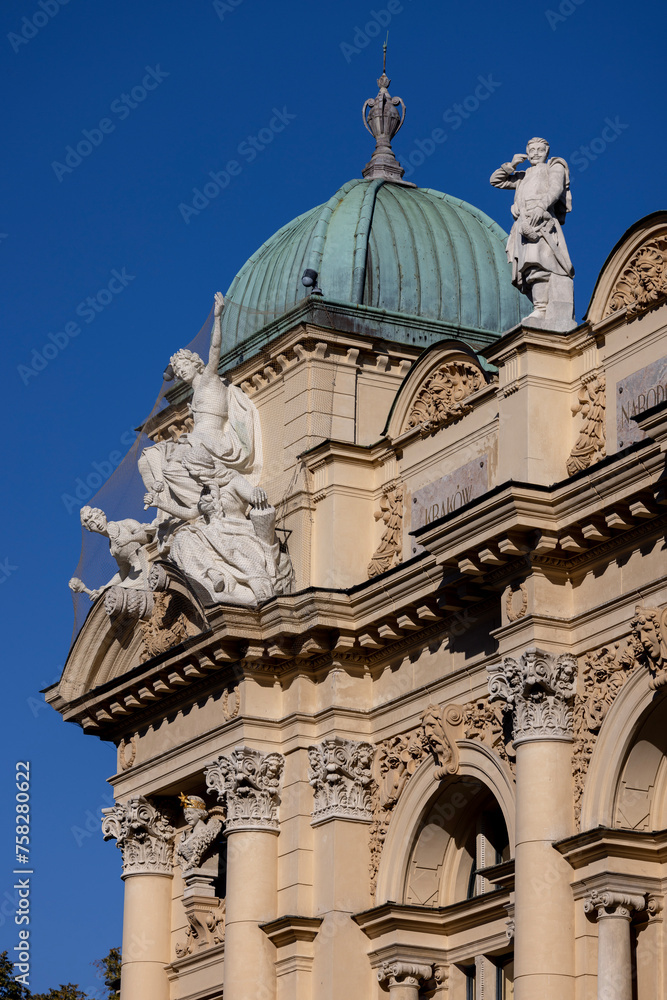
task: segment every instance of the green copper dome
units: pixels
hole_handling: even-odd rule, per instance
[[[223,356],[253,354],[262,346],[259,331],[308,298],[300,278],[307,267],[317,272],[324,302],[342,303],[356,310],[359,317],[375,319],[383,326],[386,339],[424,345],[452,336],[477,344],[487,343],[518,323],[533,307],[511,284],[510,267],[505,256],[506,233],[483,212],[444,193],[379,179],[349,181],[325,204],[310,210],[283,227],[255,252],[237,274],[228,291],[223,316]],[[414,337],[406,317],[416,317]]]

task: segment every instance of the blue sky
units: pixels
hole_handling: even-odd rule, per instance
[[[82,0],[5,0],[0,11],[0,60],[6,88],[2,109],[4,195],[0,212],[6,468],[0,554],[5,657],[0,792],[13,805],[15,761],[31,761],[33,821],[32,989],[73,980],[92,993],[101,988],[90,963],[120,942],[122,902],[119,852],[97,832],[98,813],[112,798],[105,778],[115,772],[115,749],[65,724],[37,693],[62,670],[71,637],[72,607],[67,582],[77,564],[82,532],[71,499],[79,480],[96,482],[128,447],[129,432],[152,407],[169,355],[191,340],[205,321],[216,289],[225,291],[248,256],[278,228],[360,174],[374,147],[361,123],[360,106],[377,91],[382,38],[388,27],[391,92],[404,98],[409,112],[394,149],[415,183],[471,201],[509,229],[511,195],[490,188],[488,175],[536,134],[549,138],[552,152],[570,161],[574,207],[565,230],[575,269],[577,316],[582,318],[602,262],[626,228],[647,213],[666,207],[664,185],[667,136],[662,125],[666,7],[647,0],[516,0],[511,4],[414,0],[330,0],[317,4],[255,0],[120,0],[85,4]],[[0,833],[0,950],[17,942],[13,916],[13,814],[6,810]],[[223,188],[208,204],[193,200],[213,172]]]

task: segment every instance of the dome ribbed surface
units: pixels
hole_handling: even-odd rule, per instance
[[[312,209],[281,228],[249,258],[229,287],[223,319],[223,354],[232,350],[307,296],[300,278],[307,267],[318,272],[324,299],[439,321],[462,331],[479,331],[498,336],[516,324],[531,311],[531,303],[512,286],[510,269],[505,253],[506,233],[483,212],[464,202],[437,191],[399,185],[377,180],[350,180],[325,204]]]

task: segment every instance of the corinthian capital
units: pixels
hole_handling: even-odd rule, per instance
[[[384,989],[391,989],[398,986],[404,986],[413,987],[417,991],[425,981],[432,979],[434,975],[433,966],[395,961],[397,962],[386,962],[378,969],[377,976],[379,982]]]
[[[105,840],[115,839],[123,857],[123,878],[132,875],[147,874],[172,875],[173,838],[175,831],[166,817],[146,798],[139,796],[128,801],[103,810],[102,832]]]
[[[630,920],[633,911],[643,911],[646,907],[646,898],[642,895],[617,892],[607,890],[603,891],[593,890],[584,901],[584,912],[589,913],[596,911],[598,919],[609,917],[618,917]]]
[[[216,791],[219,799],[226,807],[226,833],[241,830],[268,830],[277,832],[279,828],[278,813],[280,785],[284,766],[284,757],[277,753],[263,754],[259,751],[243,746],[234,750],[229,756],[222,755],[204,770],[208,789]]]
[[[317,824],[333,818],[352,819],[371,822],[372,818],[372,804],[371,799],[373,747],[370,743],[360,742],[334,737],[308,749],[309,765],[309,781],[314,790],[313,824]]]
[[[573,703],[576,686],[577,660],[570,653],[557,656],[530,646],[518,660],[505,656],[500,667],[489,667],[489,701],[499,700],[504,702],[513,715],[515,745],[522,741],[551,739],[564,740],[573,739]]]

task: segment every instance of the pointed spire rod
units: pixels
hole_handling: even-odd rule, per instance
[[[386,62],[388,39],[388,34],[383,46],[383,73],[377,81],[379,89],[377,96],[373,99],[367,99],[362,109],[362,117],[366,128],[376,140],[376,146],[371,159],[362,172],[365,179],[374,179],[379,178],[397,183],[409,183],[403,181],[404,170],[396,159],[390,143],[403,124],[406,112],[405,104],[400,97],[391,97],[388,90],[391,81],[386,74]],[[397,110],[400,105],[402,114]]]

